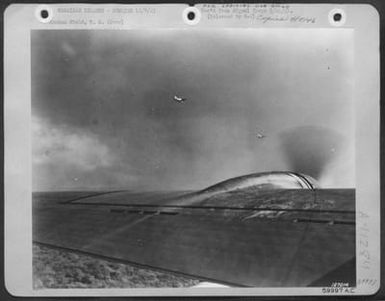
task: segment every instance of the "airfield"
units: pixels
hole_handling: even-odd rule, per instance
[[[279,287],[329,286],[334,282],[342,282],[355,286],[355,189],[275,189],[256,192],[252,187],[212,194],[208,191],[127,191],[39,192],[33,193],[33,241],[44,246],[71,252],[78,252],[105,260],[110,260],[151,270],[164,271],[166,275],[178,275],[186,280],[183,285],[195,285],[198,280],[225,284],[230,286]],[[144,279],[139,287],[152,287],[155,283]],[[173,282],[166,281],[155,286],[174,286]],[[92,283],[85,283],[83,287],[94,287]]]

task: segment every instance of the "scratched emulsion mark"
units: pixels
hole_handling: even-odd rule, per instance
[[[201,10],[203,17],[212,20],[222,19],[227,20],[242,20],[257,21],[264,24],[269,23],[291,23],[310,24],[316,22],[316,17],[308,15],[299,14],[293,11],[290,5],[286,4],[259,4],[235,3],[233,4],[203,4]]]

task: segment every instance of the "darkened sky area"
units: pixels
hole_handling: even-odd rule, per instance
[[[346,30],[321,29],[197,30],[164,30],[98,31],[32,31],[32,50],[33,190],[130,188],[151,190],[166,189],[199,189],[238,175],[273,170],[291,170],[307,173],[318,178],[325,187],[354,187],[354,107],[352,95],[353,75],[352,34]],[[173,101],[174,94],[188,99],[184,104]],[[255,137],[258,131],[267,136],[262,139]]]

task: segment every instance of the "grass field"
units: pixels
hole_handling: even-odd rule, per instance
[[[199,280],[190,279],[182,276],[178,276],[152,270],[139,268],[129,265],[101,259],[73,252],[52,248],[34,243],[33,248],[33,283],[34,289],[55,288],[129,288],[152,287],[188,287],[198,284]]]

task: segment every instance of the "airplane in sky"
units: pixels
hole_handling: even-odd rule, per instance
[[[256,130],[256,136],[258,139],[262,139],[266,137],[267,136],[263,134],[261,130],[257,127]]]
[[[173,100],[178,103],[183,103],[188,100],[187,99],[187,98],[180,97],[176,95],[174,95]]]

